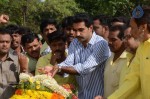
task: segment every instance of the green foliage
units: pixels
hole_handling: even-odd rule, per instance
[[[77,2],[81,5],[80,7],[84,9],[86,10],[84,11],[86,11],[92,15],[103,14],[111,15],[112,16],[119,15],[130,16],[131,9],[134,7],[134,3],[132,2],[129,1],[131,0],[76,0],[76,2]]]
[[[139,4],[146,5],[150,5],[150,4],[149,0],[45,0],[45,2],[40,2],[40,0],[0,0],[0,4],[1,10],[0,8],[0,13],[4,13],[9,15],[10,17],[10,22],[13,23],[26,26],[32,28],[35,32],[39,32],[39,25],[42,19],[46,18],[50,18],[52,17],[56,19],[59,23],[64,17],[68,16],[73,15],[78,12],[87,12],[92,15],[102,14],[106,14],[110,16],[124,16],[128,17],[132,16],[130,15],[134,7]]]
[[[8,14],[10,17],[10,21],[11,23],[15,23],[17,24],[26,26],[32,28],[35,32],[39,32],[39,25],[42,19],[45,18],[51,18],[51,17],[55,18],[58,22],[64,18],[64,17],[72,15],[77,12],[83,11],[84,10],[80,9],[74,0],[45,0],[45,2],[41,2],[38,0],[2,0],[4,1],[0,3],[1,8],[0,11],[2,13]]]
[[[34,5],[33,7],[33,3],[31,3],[27,6],[30,6],[28,7],[33,9],[30,9],[28,11],[27,17],[28,15],[27,20],[28,18],[28,24],[26,25],[35,24],[40,24],[38,23],[42,20],[41,19],[53,17],[54,18],[59,22],[63,18],[67,16],[73,15],[74,13],[82,11],[74,1],[74,0],[48,0],[42,3],[36,2],[36,0],[33,0],[34,4]]]
[[[132,16],[130,15],[134,7],[139,4],[144,5],[149,5],[150,7],[150,3],[149,0],[76,0],[77,3],[81,5],[79,6],[84,9],[84,10],[92,15],[102,14],[106,14],[112,16],[124,16],[128,17]]]
[[[0,0],[0,4],[8,2],[10,0]]]

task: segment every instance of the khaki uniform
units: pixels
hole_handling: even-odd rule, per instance
[[[11,55],[13,54],[9,53],[7,59],[4,61],[0,61],[0,99],[9,99],[14,93],[15,92],[15,88],[13,88],[13,85],[17,84],[19,81],[19,76],[20,68],[18,60],[18,57],[15,55]]]

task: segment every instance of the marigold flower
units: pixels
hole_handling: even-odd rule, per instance
[[[23,93],[21,89],[17,89],[15,92],[16,95],[22,95]]]
[[[55,93],[53,93],[51,99],[64,99],[66,98],[61,95],[56,93]]]
[[[68,84],[64,85],[64,87],[60,86],[56,81],[55,79],[46,75],[38,75],[31,77],[27,74],[21,73],[22,74],[18,77],[20,77],[20,81],[19,86],[20,89],[16,90],[15,95],[14,95],[9,99],[65,99],[70,96],[71,92],[72,92],[71,90],[71,86]],[[51,93],[51,91],[53,92],[55,93]],[[75,99],[77,98],[72,98]]]

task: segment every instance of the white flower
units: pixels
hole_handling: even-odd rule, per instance
[[[59,85],[58,84],[55,80],[45,79],[44,81],[43,79],[42,85],[52,90],[53,91],[62,95],[65,97],[68,97],[69,96],[69,92],[61,86]]]
[[[22,73],[19,75],[20,81],[28,81],[30,79],[30,75],[29,75],[25,73]]]
[[[43,81],[44,79],[48,79],[48,76],[46,75],[36,75],[34,78],[35,82],[37,79],[39,81]]]
[[[44,86],[50,89],[54,92],[58,93],[64,96],[64,97],[68,97],[70,93],[64,88],[57,83],[55,79],[51,77],[44,74],[45,75],[38,75],[31,77],[29,77],[31,76],[25,73],[21,73],[19,77],[20,77],[20,81],[24,81],[22,82],[28,81],[33,83],[34,82],[38,81]]]

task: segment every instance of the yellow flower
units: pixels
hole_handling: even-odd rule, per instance
[[[36,85],[36,89],[40,89],[40,85]]]
[[[41,91],[29,90],[25,90],[23,94],[24,95],[14,95],[9,99],[51,99],[51,98],[53,94],[49,92],[45,91]]]
[[[41,81],[36,81],[36,85],[37,83],[39,86],[40,82]]]
[[[41,91],[43,97],[44,95],[45,99],[49,99],[47,98],[51,99],[52,95],[53,94],[45,91]]]
[[[29,78],[29,82],[31,83],[35,82],[33,80],[33,78]]]
[[[27,95],[14,95],[9,99],[29,99],[31,98]]]
[[[33,91],[31,90],[26,90],[25,93],[26,95],[31,96],[33,95]]]

